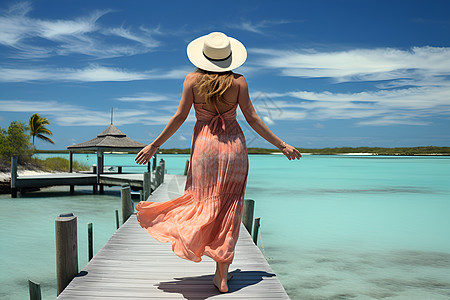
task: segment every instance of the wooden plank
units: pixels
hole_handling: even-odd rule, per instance
[[[29,287],[30,300],[40,300],[42,299],[41,292],[41,288],[39,283],[34,282],[28,279]]]
[[[34,187],[43,187],[61,185],[91,185],[96,184],[96,179],[95,175],[91,174],[67,173],[57,173],[53,174],[48,174],[37,175],[27,176],[21,176],[17,178],[17,187],[21,188]]]
[[[210,297],[229,299],[289,299],[284,289],[257,246],[253,242],[245,227],[241,223],[240,234],[236,247],[235,258],[229,270],[235,276],[229,283],[229,293],[220,294],[212,283],[215,269],[215,263],[211,258],[204,256],[202,262],[196,263],[179,258],[172,252],[170,243],[161,243],[153,239],[138,223],[134,213],[111,237],[109,241],[98,251],[93,258],[58,297],[57,299],[206,299]],[[166,175],[165,182],[150,196],[149,201],[165,201],[180,196],[184,191],[185,175]]]
[[[102,174],[100,177],[100,183],[106,185],[119,185],[119,186],[125,183],[129,183],[131,185],[130,186],[143,188],[143,174]]]
[[[35,188],[66,185],[97,185],[97,179],[96,174],[88,173],[45,173],[36,175],[22,176],[18,177],[16,183],[16,188]],[[128,183],[131,187],[142,188],[143,186],[143,174],[112,174],[104,173],[100,175],[100,184],[106,185],[119,186]],[[174,175],[169,174],[165,174],[165,180],[170,181]]]

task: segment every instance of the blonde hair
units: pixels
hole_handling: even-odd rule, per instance
[[[233,71],[223,72],[214,72],[206,71],[199,68],[195,71],[200,74],[201,74],[201,78],[198,83],[196,83],[195,87],[197,91],[200,96],[206,99],[206,103],[210,105],[218,104],[220,102],[224,102],[223,95],[228,88],[231,87],[233,80]]]

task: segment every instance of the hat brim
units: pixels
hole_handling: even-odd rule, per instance
[[[230,41],[231,51],[231,56],[224,60],[211,60],[206,57],[203,53],[203,45],[207,35],[194,39],[187,47],[187,53],[188,57],[192,64],[199,68],[207,71],[218,72],[224,72],[232,70],[242,65],[245,61],[247,57],[247,52],[245,46],[239,41],[231,37],[228,37]]]

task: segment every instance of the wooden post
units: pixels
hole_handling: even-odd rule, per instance
[[[118,166],[118,174],[122,174],[122,166]]]
[[[186,176],[188,172],[189,164],[189,160],[187,160],[185,165],[184,174]]]
[[[62,214],[56,218],[55,223],[56,256],[56,266],[57,288],[57,296],[61,293],[70,282],[78,273],[78,260],[77,237],[77,218],[71,213],[67,214]]]
[[[100,182],[100,174],[104,172],[101,171],[103,171],[102,160],[102,153],[99,149],[97,152],[97,184],[101,183]]]
[[[122,210],[122,224],[124,224],[131,215],[133,213],[134,209],[133,203],[131,199],[131,189],[129,185],[123,185],[121,189]]]
[[[97,174],[97,165],[93,164],[92,166],[93,174]],[[97,184],[94,184],[93,187],[93,194],[96,194],[97,192]]]
[[[28,280],[29,288],[30,300],[40,300],[42,299],[41,295],[41,291],[40,284],[32,281],[30,280]]]
[[[73,152],[71,151],[69,151],[69,168],[68,172],[71,173],[73,172]]]
[[[252,226],[254,211],[254,200],[250,199],[246,199],[244,200],[243,213],[243,219],[242,221],[244,225],[249,233],[250,235],[252,232]]]
[[[101,193],[103,193],[103,186],[104,185],[100,184],[100,177],[102,173],[103,175],[104,163],[104,158],[103,151],[98,150],[97,153],[97,185],[99,185],[100,194]]]
[[[100,151],[100,164],[99,168],[100,170],[100,174],[103,174],[104,172],[104,155],[103,151]]]
[[[71,173],[73,172],[73,151],[69,151],[69,168],[68,172]],[[74,194],[74,185],[70,185],[70,194]]]
[[[157,188],[162,182],[161,167],[160,165],[156,167],[155,176],[155,188]]]
[[[88,261],[90,261],[92,259],[93,255],[93,227],[92,223],[88,223]]]
[[[260,218],[255,218],[254,223],[253,236],[253,240],[255,244],[256,246],[257,244],[258,235],[259,231],[260,223]]]
[[[155,171],[156,169],[156,164],[157,156],[158,155],[154,154],[153,159],[152,170]]]
[[[17,196],[17,189],[16,185],[17,177],[17,168],[18,158],[17,156],[13,156],[12,158],[11,156],[11,196],[12,198],[16,198]]]
[[[103,156],[102,158],[102,153],[99,149],[97,152],[97,166],[96,170],[97,180],[97,184],[101,183],[100,182],[100,174],[104,173],[103,172],[103,166],[102,162]]]
[[[147,172],[151,172],[151,161],[149,160],[147,164]]]
[[[161,172],[161,183],[165,182],[164,181],[165,167],[165,163],[164,159],[162,159],[160,160]]]
[[[116,229],[119,229],[119,215],[118,210],[115,210],[116,222]]]
[[[143,189],[144,192],[143,199],[144,197],[143,201],[146,201],[150,195],[151,191],[151,173],[149,172],[144,172]]]
[[[103,151],[100,151],[101,157],[101,161],[100,159],[101,164],[100,169],[100,174],[103,174],[104,172],[104,155]],[[98,177],[99,189],[99,193],[102,194],[104,193],[104,188],[103,184],[100,183],[100,177]]]

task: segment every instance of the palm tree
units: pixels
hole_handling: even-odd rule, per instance
[[[42,118],[36,113],[30,117],[29,124],[30,135],[33,137],[33,146],[34,144],[35,137],[53,144],[55,142],[48,137],[45,135],[52,135],[51,131],[44,126],[49,125],[50,125],[50,123],[47,118]]]

